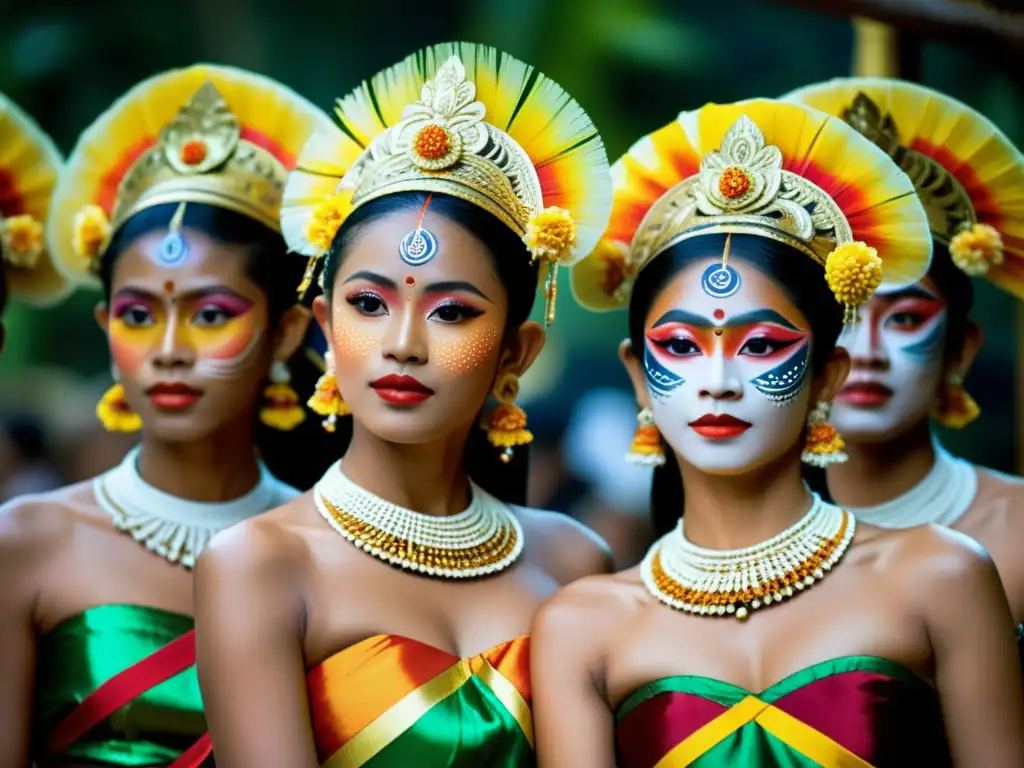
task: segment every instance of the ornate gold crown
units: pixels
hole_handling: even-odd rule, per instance
[[[133,164],[121,183],[111,217],[111,226],[115,230],[127,219],[144,209],[170,202],[204,203],[230,209],[254,219],[276,231],[279,227],[278,213],[287,170],[271,152],[242,138],[240,124],[212,82],[207,81],[181,109],[173,121],[162,130],[158,143],[149,149]]]
[[[969,275],[983,275],[1002,288],[1024,299],[1024,168],[1024,157],[992,122],[968,106],[944,94],[913,83],[884,78],[842,78],[796,90],[784,97],[840,117],[888,153],[910,177],[928,214],[934,239],[947,247],[953,262]]]
[[[719,148],[708,153],[701,161],[699,173],[675,186],[654,204],[641,222],[633,241],[633,258],[637,271],[658,254],[681,241],[710,231],[750,232],[785,242],[800,250],[822,265],[837,246],[853,242],[852,231],[841,209],[829,195],[810,180],[783,168],[783,157],[779,147],[767,145],[760,129],[748,116],[742,115],[726,133]]]
[[[140,211],[166,203],[201,203],[231,210],[251,218],[273,230],[279,230],[279,212],[286,176],[301,146],[317,126],[330,125],[329,117],[286,87],[264,77],[228,67],[197,65],[161,74],[140,83],[102,115],[82,136],[58,184],[48,236],[62,272],[80,282],[94,282],[93,269],[115,230]]]
[[[977,217],[969,194],[951,173],[937,161],[918,151],[901,145],[898,130],[893,117],[886,113],[864,92],[856,94],[852,104],[840,114],[845,121],[888,153],[913,182],[928,215],[930,227],[937,238],[947,245],[957,233],[977,224]]]
[[[727,105],[711,105],[687,114],[636,143],[612,168],[615,196],[609,226],[596,250],[573,269],[573,286],[577,299],[590,309],[606,310],[627,304],[635,278],[657,255],[683,240],[711,233],[748,233],[784,242],[823,266],[827,283],[846,310],[847,322],[855,320],[855,307],[867,299],[883,281],[894,286],[914,282],[926,272],[932,251],[926,216],[909,180],[886,154],[841,121],[797,104],[758,99]]]
[[[23,301],[40,306],[53,304],[69,294],[71,287],[55,268],[45,246],[43,224],[47,217],[53,190],[62,161],[61,155],[50,139],[28,115],[0,93],[0,184],[3,188],[0,194],[0,266],[3,270],[2,280],[12,295]]]
[[[587,115],[559,86],[516,59],[483,46],[462,43],[432,46],[379,74],[339,102],[336,112],[342,127],[313,137],[302,153],[295,171],[289,175],[282,212],[282,231],[291,249],[312,258],[306,275],[311,278],[315,259],[327,253],[342,222],[359,205],[389,194],[412,191],[444,193],[468,201],[488,211],[522,238],[533,257],[549,265],[546,287],[550,321],[555,293],[555,267],[570,263],[594,246],[607,220],[611,194],[607,160],[601,140]]]

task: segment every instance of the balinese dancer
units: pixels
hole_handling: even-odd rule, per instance
[[[118,467],[92,481],[12,502],[0,515],[0,574],[6,583],[0,604],[0,756],[4,765],[198,766],[210,751],[194,663],[191,567],[214,533],[285,502],[298,492],[277,480],[258,459],[253,437],[257,419],[282,429],[294,427],[306,417],[288,380],[286,363],[309,325],[309,310],[296,305],[297,273],[280,233],[278,216],[286,174],[312,130],[330,124],[329,118],[286,87],[257,75],[224,67],[200,65],[159,75],[134,87],[84,132],[59,179],[48,224],[48,242],[58,267],[70,280],[99,284],[104,294],[95,316],[108,336],[116,384],[99,405],[98,416],[109,430],[142,430],[141,442]]]
[[[0,315],[11,297],[36,306],[51,306],[70,294],[71,285],[55,268],[45,246],[44,227],[54,186],[63,159],[51,139],[43,133],[36,123],[15,104],[0,93],[0,265]],[[5,330],[0,324],[0,349],[5,341]]]
[[[979,415],[979,408],[964,387],[964,379],[982,341],[981,327],[969,317],[973,299],[972,277],[982,277],[1019,298],[1024,296],[1024,156],[990,120],[955,99],[921,86],[897,80],[861,78],[836,80],[798,90],[789,97],[842,118],[889,153],[911,178],[928,213],[934,242],[933,262],[926,277],[905,289],[881,292],[862,308],[862,322],[840,340],[851,354],[852,373],[837,399],[835,423],[845,436],[850,461],[828,469],[831,495],[865,522],[895,529],[935,522],[969,534],[990,552],[1002,579],[1016,622],[1024,622],[1024,482],[950,455],[931,432],[931,420],[950,428],[964,428]]]
[[[329,429],[351,413],[352,437],[344,456],[307,495],[218,536],[197,566],[197,630],[200,679],[219,768],[312,768],[322,766],[510,768],[534,764],[528,629],[539,604],[569,581],[610,568],[604,543],[566,517],[523,507],[525,449],[530,439],[525,412],[515,404],[520,378],[544,347],[544,328],[529,319],[540,279],[546,288],[547,318],[554,312],[557,267],[592,248],[606,225],[612,194],[605,151],[594,125],[563,89],[528,65],[488,47],[459,43],[428,47],[374,77],[338,102],[339,127],[317,134],[303,150],[286,189],[281,225],[292,250],[322,262],[323,295],[312,307],[330,345],[331,369],[313,398]],[[481,430],[481,411],[492,392],[498,404]]]
[[[572,584],[543,609],[534,626],[533,672],[539,763],[542,767],[643,768],[691,765],[758,768],[944,766],[1018,766],[1024,761],[1024,695],[1012,639],[1005,629],[1010,614],[994,567],[972,540],[936,526],[893,532],[865,524],[807,489],[800,464],[820,467],[843,459],[841,438],[829,420],[829,405],[848,374],[849,356],[835,341],[880,284],[907,285],[919,280],[929,267],[930,239],[926,215],[909,180],[886,154],[840,120],[795,103],[754,100],[691,111],[637,143],[613,168],[616,190],[611,224],[602,245],[576,269],[574,284],[581,302],[595,309],[629,305],[629,339],[620,347],[641,410],[634,452],[657,464],[667,490],[655,503],[676,504],[677,525],[652,546],[639,568]]]

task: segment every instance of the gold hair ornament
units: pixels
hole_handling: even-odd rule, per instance
[[[448,194],[481,207],[514,231],[524,242],[533,262],[541,262],[548,324],[553,320],[557,289],[557,267],[575,262],[578,249],[590,250],[607,220],[611,192],[603,146],[590,120],[560,87],[515,59],[489,48],[468,44],[444,44],[423,50],[380,74],[340,101],[336,112],[344,130],[312,137],[287,184],[281,224],[291,250],[316,259],[327,254],[343,222],[358,206],[390,194],[412,191]],[[311,285],[317,264],[310,259],[302,290]],[[419,99],[410,103],[410,94],[419,92]]]

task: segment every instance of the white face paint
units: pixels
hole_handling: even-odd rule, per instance
[[[845,331],[838,341],[851,355],[851,372],[834,405],[831,419],[846,440],[858,442],[881,442],[889,440],[927,418],[936,400],[942,380],[947,319],[946,306],[928,279],[906,289],[880,292],[861,308],[859,324]]]
[[[657,428],[680,458],[704,472],[719,475],[737,475],[757,469],[779,458],[802,440],[809,403],[811,339],[807,321],[770,278],[745,261],[733,261],[723,268],[719,258],[698,261],[679,272],[661,291],[649,311],[645,330],[645,349],[640,351]]]

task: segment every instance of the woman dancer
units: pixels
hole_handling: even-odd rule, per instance
[[[611,188],[604,148],[589,119],[561,88],[523,63],[487,47],[463,43],[433,46],[380,73],[338,103],[342,127],[311,138],[290,177],[281,216],[291,249],[314,257],[324,253],[323,296],[313,305],[337,366],[318,389],[328,428],[343,411],[352,411],[353,427],[349,448],[309,494],[217,537],[197,567],[197,634],[201,683],[219,768],[346,766],[509,767],[533,764],[527,631],[537,606],[563,584],[610,568],[605,545],[566,517],[516,506],[525,496],[522,446],[529,441],[524,412],[514,404],[519,379],[544,346],[544,328],[528,320],[542,268],[546,273],[549,320],[554,309],[556,265],[592,248],[607,222]],[[479,412],[492,390],[499,403],[484,439]]]
[[[0,315],[11,296],[36,306],[51,306],[67,296],[71,286],[55,268],[45,246],[43,229],[62,159],[58,150],[32,119],[0,93],[0,266]],[[0,323],[0,350],[5,342],[5,329]]]
[[[759,100],[692,111],[638,143],[617,165],[616,201],[607,242],[574,275],[580,300],[596,308],[629,302],[630,336],[622,351],[643,415],[637,449],[655,456],[662,436],[667,444],[664,470],[674,467],[677,526],[652,546],[641,566],[614,576],[588,579],[568,588],[540,612],[534,630],[533,666],[540,766],[639,767],[687,765],[714,766],[1017,766],[1024,758],[1024,698],[998,575],[983,553],[965,538],[930,526],[896,533],[858,524],[853,515],[809,492],[801,477],[801,460],[818,466],[840,459],[841,442],[827,418],[828,405],[847,375],[849,356],[835,344],[843,319],[850,321],[883,278],[895,285],[911,283],[927,271],[930,243],[926,217],[909,181],[885,154],[839,120],[794,104]]]
[[[851,353],[851,375],[838,396],[834,422],[846,439],[849,462],[829,468],[828,481],[832,496],[865,522],[889,528],[904,528],[932,521],[969,534],[990,552],[1004,584],[1016,622],[1024,622],[1024,482],[950,455],[931,433],[930,419],[950,428],[964,428],[980,411],[962,384],[982,341],[982,330],[969,316],[973,300],[972,277],[983,277],[1018,297],[1024,297],[1021,267],[1024,254],[1024,157],[987,118],[950,97],[915,84],[891,79],[842,79],[801,89],[789,97],[842,118],[892,155],[911,178],[928,213],[934,241],[934,257],[927,277],[900,291],[881,291],[862,310],[862,322],[840,340]]]
[[[0,574],[6,582],[0,602],[0,754],[4,766],[88,764],[109,766],[198,765],[209,751],[196,675],[192,634],[192,565],[208,539],[217,531],[280,504],[297,493],[274,478],[257,458],[253,438],[256,418],[280,428],[294,427],[303,417],[283,366],[306,332],[310,314],[294,301],[299,280],[278,230],[278,213],[286,172],[311,130],[330,120],[290,90],[262,77],[229,68],[202,65],[161,74],[135,87],[95,122],[80,140],[60,178],[49,222],[49,243],[58,265],[68,277],[100,282],[105,296],[95,315],[108,336],[115,373],[120,380],[97,409],[106,428],[117,430],[143,429],[141,443],[121,465],[89,482],[13,502],[0,513]],[[272,381],[261,401],[268,372]]]

